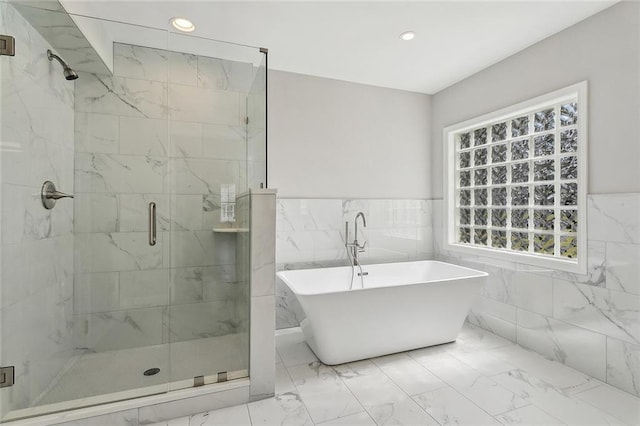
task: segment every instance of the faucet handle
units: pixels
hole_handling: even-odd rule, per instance
[[[367,242],[366,240],[365,240],[362,245],[357,245],[358,251],[360,252],[364,252],[366,248]]]

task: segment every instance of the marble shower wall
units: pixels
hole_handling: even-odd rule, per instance
[[[434,201],[435,252],[437,257],[486,271],[491,274],[477,303],[473,308],[468,321],[635,395],[640,395],[640,194],[595,194],[588,196],[588,274],[581,275],[532,267],[520,264],[470,256],[442,250],[442,200]]]
[[[15,57],[4,56],[0,58],[2,120],[0,134],[2,223],[0,227],[1,239],[1,265],[0,323],[2,342],[0,353],[0,365],[15,365],[16,385],[0,391],[0,417],[8,411],[27,407],[35,403],[59,373],[74,357],[71,325],[73,318],[73,204],[71,200],[59,200],[54,210],[45,210],[40,200],[40,191],[44,180],[52,180],[63,192],[73,192],[74,108],[74,84],[65,80],[58,65],[48,62],[46,52],[51,46],[10,4],[0,1],[0,33],[14,35],[16,43]]]
[[[76,335],[78,346],[100,351],[200,338],[236,332],[246,318],[238,318],[237,301],[242,293],[236,277],[236,235],[212,232],[220,220],[221,184],[235,184],[238,193],[246,187],[246,109],[245,100],[253,72],[253,65],[123,44],[114,44],[114,75],[81,74],[76,84],[76,264]],[[158,242],[153,247],[148,244],[148,204],[151,200],[157,204]]]
[[[433,255],[432,202],[428,200],[358,199],[319,199],[281,198],[277,200],[276,223],[276,270],[337,266],[349,265],[344,245],[345,220],[349,222],[350,242],[354,237],[354,218],[361,210],[365,215],[368,227],[364,228],[359,224],[359,241],[367,240],[367,250],[360,255],[363,264],[430,259]],[[298,326],[304,315],[302,310],[294,295],[282,281],[276,280],[276,325],[278,329]]]

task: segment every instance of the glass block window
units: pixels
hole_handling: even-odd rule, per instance
[[[445,129],[445,140],[449,160],[447,206],[449,211],[447,227],[448,247],[453,250],[460,248],[470,252],[475,248],[487,254],[512,256],[523,263],[539,265],[554,265],[563,270],[578,272],[584,270],[586,227],[586,109],[586,83],[582,83],[522,104]]]

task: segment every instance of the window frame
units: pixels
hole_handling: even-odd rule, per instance
[[[588,93],[587,81],[583,81],[567,87],[461,122],[443,128],[444,188],[444,248],[449,251],[510,261],[533,266],[586,275],[587,263],[587,209],[588,157]],[[510,119],[574,99],[577,100],[579,113],[576,127],[578,132],[577,168],[578,172],[577,205],[578,219],[576,235],[577,256],[573,259],[535,253],[479,246],[457,242],[456,230],[458,221],[456,207],[456,134],[482,127],[498,121]],[[515,162],[508,158],[503,164],[508,166]],[[488,192],[497,185],[487,184]],[[556,116],[556,125],[560,127],[560,119]],[[527,185],[532,185],[534,181],[528,181]],[[560,174],[559,169],[555,173]],[[557,192],[556,197],[561,196]]]

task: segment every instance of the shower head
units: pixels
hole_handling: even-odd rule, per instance
[[[74,80],[78,78],[78,74],[64,61],[57,55],[52,52],[51,50],[47,50],[47,56],[50,62],[56,59],[60,63],[63,68],[63,73],[66,80]]]

